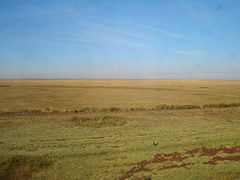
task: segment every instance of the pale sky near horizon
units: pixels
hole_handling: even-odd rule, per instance
[[[88,79],[240,79],[240,1],[236,0],[49,0],[0,0],[0,79],[69,79],[73,78]]]

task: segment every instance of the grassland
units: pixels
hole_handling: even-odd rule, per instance
[[[58,80],[31,80],[19,81],[0,81],[0,179],[240,179],[240,81],[187,81],[133,80]]]

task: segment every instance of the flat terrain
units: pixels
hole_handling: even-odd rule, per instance
[[[0,179],[195,179],[240,179],[240,81],[202,81],[145,80],[23,80],[0,81]]]

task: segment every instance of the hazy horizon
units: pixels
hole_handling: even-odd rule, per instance
[[[236,0],[198,0],[194,1],[186,0],[155,0],[151,1],[145,0],[116,0],[112,1],[96,0],[71,0],[35,1],[1,0],[0,5],[0,79],[160,79],[209,79],[236,80],[240,79],[240,20],[240,2]]]

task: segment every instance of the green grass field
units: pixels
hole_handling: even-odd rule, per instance
[[[0,179],[113,179],[203,179],[240,179],[240,81],[210,81],[138,80],[20,80],[2,81],[0,83]]]

